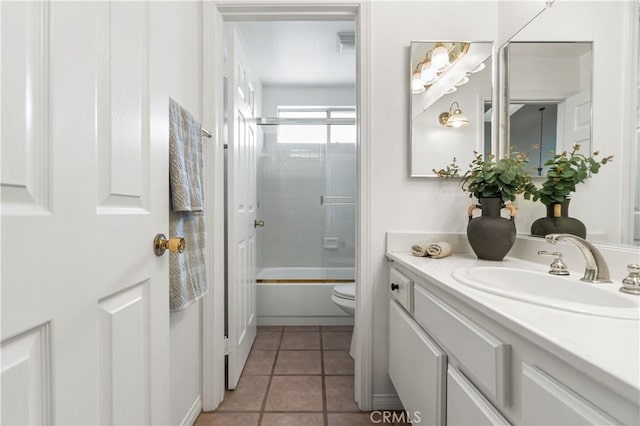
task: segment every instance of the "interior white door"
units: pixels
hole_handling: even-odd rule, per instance
[[[228,89],[228,115],[231,121],[228,126],[228,178],[227,182],[228,194],[228,303],[227,307],[228,329],[228,389],[235,389],[247,359],[256,334],[256,234],[255,228],[256,212],[256,127],[253,115],[252,101],[253,97],[248,81],[247,68],[241,43],[233,24],[227,24],[227,56],[226,69]]]
[[[591,147],[591,100],[590,93],[586,91],[572,96],[566,99],[563,105],[565,115],[564,120],[564,136],[562,142],[558,147],[557,152],[570,151],[573,145],[578,144],[585,150]]]
[[[155,234],[168,232],[168,95],[160,90],[162,78],[152,77],[150,62],[162,66],[161,49],[152,54],[149,40],[160,32],[150,26],[150,3],[143,2],[1,2],[1,68],[2,228],[2,424],[167,424],[169,420],[169,369],[168,256],[156,257],[151,246]]]

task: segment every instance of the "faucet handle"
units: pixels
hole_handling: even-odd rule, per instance
[[[553,256],[554,260],[550,266],[549,274],[556,275],[569,275],[570,273],[566,265],[562,260],[563,254],[560,252],[551,252],[543,250],[538,251],[538,255],[549,256]]]
[[[620,289],[621,293],[622,292],[633,294],[640,295],[640,265],[636,264],[630,264],[627,266],[628,272],[628,276],[622,280],[623,285]]]

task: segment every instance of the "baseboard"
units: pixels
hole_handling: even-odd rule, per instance
[[[313,317],[309,316],[257,316],[257,325],[262,326],[313,326],[317,325],[332,326],[348,326],[354,324],[354,317],[346,316],[317,316]]]
[[[399,398],[396,394],[374,394],[372,400],[372,410],[403,410],[402,404]]]
[[[193,426],[202,410],[202,400],[201,396],[198,396],[185,416],[181,422],[181,426]]]

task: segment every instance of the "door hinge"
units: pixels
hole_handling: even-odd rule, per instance
[[[229,355],[229,339],[226,335],[224,338],[224,356]]]

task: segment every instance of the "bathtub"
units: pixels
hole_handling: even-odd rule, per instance
[[[354,282],[355,268],[268,267],[260,269],[257,275],[257,299],[256,308],[258,325],[353,325],[353,318],[345,313],[331,301],[332,290],[335,285]]]

